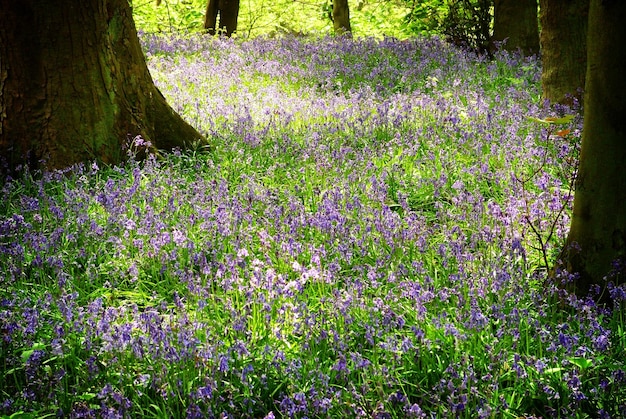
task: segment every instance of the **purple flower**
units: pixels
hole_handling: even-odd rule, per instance
[[[411,418],[422,418],[426,417],[426,414],[417,403],[413,403],[407,410],[407,416]]]
[[[229,358],[225,355],[220,355],[219,358],[219,362],[218,371],[225,373],[229,371]]]
[[[342,357],[336,361],[332,368],[334,371],[341,372],[347,372],[347,366],[345,358]]]
[[[611,343],[607,332],[593,338],[593,346],[595,350],[601,351],[605,351],[609,348],[610,344]]]
[[[205,413],[202,410],[198,405],[194,403],[190,403],[186,410],[186,418],[189,419],[202,419],[206,417]]]

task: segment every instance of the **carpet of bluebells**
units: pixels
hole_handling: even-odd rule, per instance
[[[198,36],[143,36],[142,40],[154,80],[173,107],[209,138],[209,144],[107,168],[94,162],[54,172],[20,174],[3,182],[0,196],[0,414],[4,417],[74,417],[387,418],[626,417],[625,289],[608,282],[591,290],[590,298],[573,297],[561,285],[573,278],[563,272],[548,276],[568,229],[582,119],[576,110],[552,107],[541,102],[539,62],[500,52],[493,60],[448,46],[438,38],[396,39],[287,38],[238,41]],[[131,158],[147,146],[145,139],[129,137],[127,152]],[[600,307],[592,301],[600,293],[610,293],[612,304]]]

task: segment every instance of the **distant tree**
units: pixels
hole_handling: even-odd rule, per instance
[[[505,49],[511,51],[521,50],[526,55],[534,55],[539,54],[539,38],[537,0],[495,0],[494,7],[494,25],[493,34],[491,38],[491,46],[492,52],[495,48],[495,44],[499,41],[507,41],[504,45]]]
[[[82,161],[98,160],[108,163],[119,163],[124,157],[122,147],[128,136],[140,135],[156,147],[163,149],[183,147],[200,139],[201,135],[172,110],[154,84],[147,67],[134,24],[128,0],[0,0],[0,157],[8,162],[9,170],[25,163],[35,167],[44,158],[48,168],[62,168]]]
[[[571,227],[562,258],[568,271],[580,275],[573,285],[578,294],[585,294],[591,285],[603,283],[603,278],[615,269],[613,281],[624,283],[626,273],[626,267],[623,263],[626,257],[626,171],[623,166],[626,160],[626,72],[626,3],[621,0],[591,0],[587,43],[587,67],[584,103],[584,127]],[[622,264],[612,264],[619,260]]]
[[[335,34],[343,35],[344,34],[351,34],[350,14],[348,0],[333,0],[333,7],[332,11],[333,25]]]
[[[585,85],[587,45],[587,35],[589,0],[540,0],[540,17],[542,30],[540,35],[542,54],[542,83],[543,97],[554,103],[571,104],[573,98],[582,99],[582,91]]]
[[[205,16],[205,22],[204,27],[212,35],[221,32],[229,37],[237,30],[237,24],[240,6],[240,0],[208,0]]]

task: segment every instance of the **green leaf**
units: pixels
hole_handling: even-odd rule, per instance
[[[546,374],[549,374],[560,373],[563,369],[559,367],[554,367],[556,368],[551,368],[544,370],[545,375]]]
[[[89,401],[95,398],[97,394],[93,393],[86,392],[77,396],[78,399],[80,400]]]
[[[593,365],[593,360],[584,358],[582,357],[573,357],[568,359],[570,363],[571,363],[576,366],[581,370],[583,370],[587,369]]]
[[[562,117],[547,117],[542,119],[540,118],[533,117],[529,117],[529,119],[535,122],[546,124],[553,124],[562,125],[567,124],[572,122],[574,118],[574,115],[570,114],[569,114]]]

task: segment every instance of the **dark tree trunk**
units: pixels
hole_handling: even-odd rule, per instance
[[[239,0],[221,0],[222,6],[220,9],[220,25],[225,31],[226,36],[231,36],[237,29],[238,18],[240,2]]]
[[[124,157],[122,148],[128,136],[140,135],[159,149],[182,147],[201,138],[200,134],[173,111],[155,86],[146,65],[127,0],[99,0],[95,1],[73,0],[0,0],[0,156],[7,160],[10,169],[25,162],[25,156],[29,156],[31,167],[43,158],[47,168],[61,168],[80,162],[95,160],[107,163],[119,163]]]
[[[207,7],[205,14],[204,28],[209,34],[214,35],[216,34],[218,26],[217,25],[217,19],[219,10],[218,5],[219,0],[208,0]]]
[[[348,0],[333,0],[333,12],[332,10],[334,33],[340,35],[347,34],[351,34],[350,14],[349,9]]]
[[[217,33],[222,33],[229,37],[237,30],[238,18],[240,4],[240,0],[208,0],[204,26],[210,35],[214,35]]]
[[[539,36],[537,8],[537,0],[495,0],[494,9],[494,30],[491,47],[492,51],[495,49],[497,41],[506,41],[504,48],[509,51],[521,50],[526,55],[532,55],[539,54]]]
[[[585,85],[587,43],[587,33],[589,0],[540,0],[540,17],[542,29],[540,34],[542,55],[542,79],[543,97],[553,103],[572,104],[572,98],[582,100],[582,91]]]
[[[603,277],[611,271],[613,261],[626,257],[626,171],[623,166],[626,161],[626,74],[626,27],[626,2],[618,0],[592,0],[590,6],[586,85],[584,106],[585,110],[582,146],[575,196],[572,223],[564,253],[567,270],[581,274],[575,285],[575,290],[581,295],[587,292],[591,284],[603,284]],[[616,282],[624,282],[624,266],[620,275],[611,279]]]

